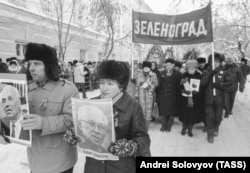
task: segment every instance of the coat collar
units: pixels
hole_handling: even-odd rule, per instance
[[[124,90],[123,96],[113,105],[121,111],[124,112],[126,112],[131,101],[129,94],[125,91]]]
[[[50,92],[53,91],[53,90],[56,86],[57,85],[57,81],[50,81],[52,80],[49,81],[44,85],[41,87],[42,89],[50,91]],[[39,88],[39,87],[36,82],[34,82],[30,84],[29,87],[29,91],[31,91]]]

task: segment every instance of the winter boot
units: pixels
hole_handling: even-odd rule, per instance
[[[183,123],[182,126],[182,128],[181,135],[185,135],[186,134],[187,126],[187,125]]]
[[[172,116],[168,116],[166,126],[166,131],[169,132],[171,131],[171,128],[173,123],[174,117]]]
[[[192,128],[193,130],[193,125],[191,124],[189,125],[188,126],[188,135],[189,137],[193,137]]]
[[[217,137],[218,136],[219,128],[220,127],[215,127],[214,132],[214,136]]]
[[[164,132],[166,128],[166,123],[167,117],[165,116],[160,117],[162,118],[162,126],[160,130],[160,131]]]
[[[214,133],[213,129],[209,129],[207,133],[207,137],[208,143],[212,143],[210,144],[214,143]]]

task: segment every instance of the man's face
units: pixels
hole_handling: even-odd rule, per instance
[[[170,71],[174,68],[174,64],[170,63],[165,63],[165,67],[166,71]]]
[[[196,72],[196,68],[192,67],[191,67],[187,69],[188,73],[192,75]]]
[[[47,80],[47,76],[45,72],[45,66],[43,62],[38,60],[30,60],[29,63],[29,70],[32,77],[35,82],[42,82],[46,80]]]
[[[20,100],[17,93],[15,92],[15,88],[14,88],[11,86],[6,86],[2,91],[2,95],[1,100],[3,109],[6,117],[12,118],[16,118],[17,117],[20,110]]]
[[[92,115],[80,120],[81,128],[83,133],[87,139],[88,140],[89,140],[94,144],[100,146],[102,143],[105,137],[106,132],[107,128],[107,120],[104,114],[92,114]]]

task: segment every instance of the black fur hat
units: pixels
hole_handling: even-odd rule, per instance
[[[57,65],[58,63],[58,61],[56,51],[55,49],[49,46],[44,44],[34,43],[28,43],[26,49],[25,55],[25,59],[26,61],[33,60],[39,60],[44,62],[45,66],[49,64],[52,64]]]
[[[243,58],[242,57],[241,62],[245,62],[246,65],[247,63],[247,59]]]
[[[200,63],[206,63],[206,59],[203,57],[199,57],[198,59],[197,57],[197,62]]]
[[[152,63],[149,61],[143,61],[142,68],[147,67],[149,67],[151,70]]]
[[[58,81],[60,76],[60,72],[58,62],[57,56],[55,48],[53,48],[49,46],[44,44],[34,43],[28,43],[26,49],[25,55],[25,59],[28,63],[29,60],[38,60],[43,62],[45,66],[45,70],[47,77],[51,80]],[[31,79],[29,72],[28,73],[28,79]]]
[[[175,64],[175,60],[171,58],[169,58],[165,60],[165,64],[169,63],[174,64]]]
[[[214,54],[214,60],[217,61],[221,62],[225,61],[225,57],[224,54],[223,54],[216,52]],[[208,58],[208,63],[211,64],[212,62],[212,54],[210,54]]]
[[[108,79],[115,80],[120,84],[121,88],[126,89],[129,82],[130,76],[130,71],[129,67],[125,62],[112,60],[105,60],[100,63],[97,69],[97,79]]]

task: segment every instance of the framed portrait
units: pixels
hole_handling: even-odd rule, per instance
[[[30,130],[24,130],[21,125],[21,121],[25,118],[23,117],[25,114],[29,114],[29,109],[27,91],[27,84],[26,75],[20,74],[1,73],[0,76],[0,135],[2,135],[7,142],[21,144],[19,145],[24,145],[30,147],[31,145],[32,134]]]
[[[112,99],[92,99],[94,100],[83,99],[85,100],[72,98],[73,122],[74,122],[75,132],[77,136],[78,140],[78,151],[89,157],[94,158],[98,160],[118,160],[118,157],[113,155],[108,151],[108,148],[112,142],[116,141],[115,140],[114,122],[113,113]]]

